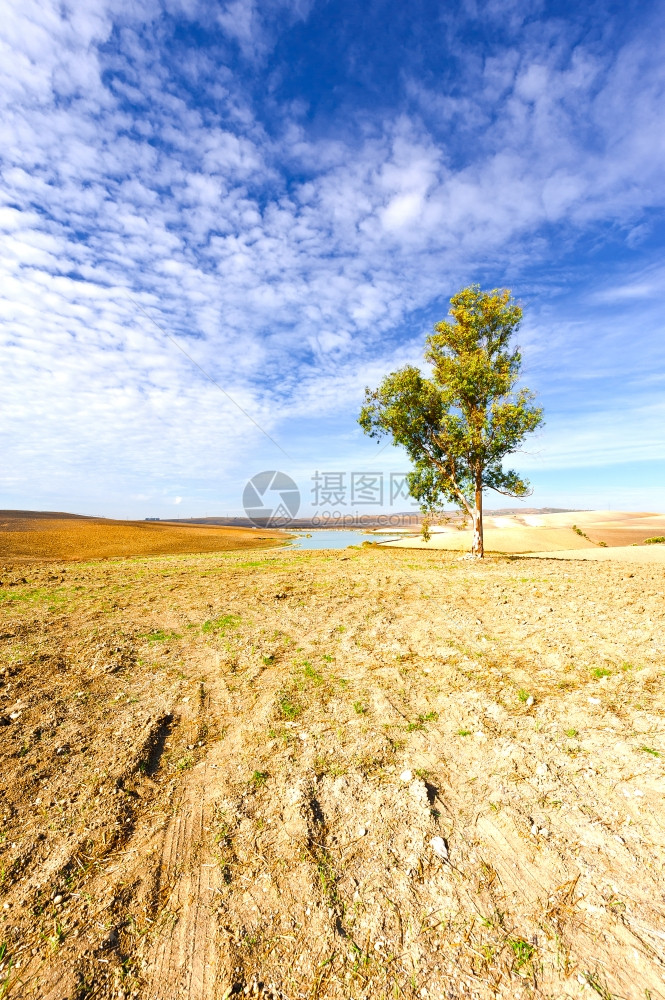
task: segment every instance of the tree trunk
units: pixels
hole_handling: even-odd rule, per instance
[[[473,523],[473,531],[472,554],[475,558],[484,558],[483,526],[483,513],[482,506],[483,500],[482,489],[482,485],[477,483],[475,493],[475,506],[472,513]]]

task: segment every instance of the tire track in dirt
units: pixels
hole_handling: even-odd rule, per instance
[[[204,847],[204,831],[210,812],[210,782],[205,763],[187,784],[176,815],[168,826],[164,839],[159,880],[161,886],[172,886],[160,916],[153,952],[148,961],[148,996],[165,1000],[178,997],[202,998],[211,994],[217,977],[218,954],[213,915],[214,895],[220,880],[219,872]]]
[[[217,907],[224,875],[214,852],[213,828],[215,803],[237,799],[229,773],[230,765],[241,759],[248,728],[246,719],[250,717],[260,727],[272,713],[279,678],[270,670],[261,673],[261,692],[252,705],[236,704],[222,676],[213,679],[202,706],[204,716],[225,731],[224,737],[211,746],[206,758],[189,773],[178,806],[164,833],[158,878],[161,907],[144,962],[144,1000],[218,1000],[231,985],[234,962],[232,948],[227,937],[218,933]]]

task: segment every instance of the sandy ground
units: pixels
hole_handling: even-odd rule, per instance
[[[641,545],[647,538],[665,535],[665,515],[646,513],[607,511],[582,511],[556,514],[485,516],[484,521],[484,539],[486,552],[517,553],[531,552],[547,554],[557,551],[565,552],[596,551],[601,543],[611,548]],[[463,552],[471,550],[472,530],[461,530],[453,524],[433,527],[430,540],[426,543],[419,534],[410,534],[390,543],[391,547],[440,549]],[[648,560],[660,560],[658,556],[649,556]]]
[[[0,994],[10,998],[54,1000],[221,1000],[244,995],[283,1000],[373,1000],[377,998],[664,998],[665,938],[664,718],[663,567],[513,558],[466,562],[446,553],[368,548],[335,552],[268,551],[141,558],[82,564],[4,564],[0,589]]]
[[[275,544],[275,539],[287,539],[286,533],[277,531],[198,525],[171,524],[166,522],[120,521],[104,519],[70,518],[63,516],[52,518],[41,516],[30,518],[11,516],[12,512],[0,512],[0,559],[21,559],[25,561],[76,560],[164,554],[179,552],[184,553],[266,547]]]
[[[559,550],[550,552],[542,552],[524,553],[524,557],[536,558],[585,560],[658,565],[665,565],[665,544],[655,544],[651,545],[641,545],[621,546],[604,548]]]

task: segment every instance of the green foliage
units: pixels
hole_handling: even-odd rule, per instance
[[[316,670],[309,661],[303,661],[303,671],[304,677],[315,685],[318,686],[323,683],[323,676],[318,672]]]
[[[655,536],[645,540],[643,544],[661,544],[665,543],[665,536]]]
[[[223,633],[230,628],[237,628],[241,621],[240,616],[231,614],[223,615],[216,619],[207,621],[202,626],[202,632],[206,633],[219,632]]]
[[[301,713],[302,709],[300,705],[290,699],[291,698],[285,696],[279,701],[279,706],[282,716],[290,720],[295,720]]]
[[[167,632],[161,629],[145,634],[144,636],[148,641],[155,642],[159,642],[176,640],[181,638],[180,634],[173,632]]]
[[[519,448],[527,435],[542,424],[542,410],[532,405],[533,395],[527,388],[515,389],[521,365],[521,353],[509,343],[521,320],[522,312],[507,290],[481,291],[477,284],[459,291],[451,300],[452,322],[443,321],[435,325],[435,333],[427,338],[425,356],[432,368],[432,378],[425,377],[418,368],[410,365],[385,377],[376,391],[368,388],[358,422],[370,437],[392,436],[393,444],[404,447],[414,467],[407,477],[411,495],[420,502],[423,512],[430,515],[450,501],[481,521],[481,490],[488,488],[509,496],[524,497],[530,494],[530,485],[515,472],[502,469],[502,459]]]
[[[407,724],[406,731],[411,732],[425,729],[425,722],[437,721],[438,717],[438,712],[434,711],[431,711],[425,714],[421,713],[417,715],[417,721],[411,722]]]
[[[56,920],[54,920],[54,932],[48,939],[49,942],[53,951],[56,951],[65,939],[65,934],[62,925]]]
[[[517,972],[526,965],[530,963],[534,955],[535,950],[534,946],[522,939],[517,938],[513,939],[509,938],[507,942],[515,957],[514,962],[514,967]]]

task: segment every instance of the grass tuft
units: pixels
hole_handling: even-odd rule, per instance
[[[158,629],[145,634],[142,637],[152,642],[160,642],[180,639],[181,635],[175,632],[168,632],[162,629]]]
[[[229,614],[225,614],[216,619],[205,621],[201,627],[202,632],[207,634],[215,632],[220,632],[224,633],[228,628],[237,628],[241,621],[240,616]]]
[[[288,696],[285,696],[280,699],[279,704],[280,711],[283,717],[292,721],[296,719],[302,712],[302,707]]]
[[[514,962],[514,970],[518,971],[527,965],[531,963],[535,952],[534,946],[520,938],[509,938],[507,942],[515,957]]]

